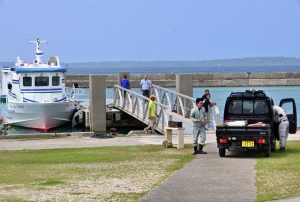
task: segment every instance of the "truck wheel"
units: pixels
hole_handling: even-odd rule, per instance
[[[266,157],[270,157],[271,153],[271,145],[269,144],[264,147],[264,152]]]
[[[271,147],[271,151],[274,152],[275,152],[276,148],[276,139],[273,139]]]
[[[224,148],[219,148],[219,156],[221,157],[225,157],[226,151],[226,149]]]

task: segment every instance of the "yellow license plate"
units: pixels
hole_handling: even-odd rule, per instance
[[[242,147],[254,147],[254,141],[242,141]]]

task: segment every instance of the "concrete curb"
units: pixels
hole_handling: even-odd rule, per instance
[[[299,202],[300,200],[300,196],[296,196],[294,197],[283,199],[277,200],[273,200],[273,202]]]
[[[53,138],[66,137],[71,136],[86,137],[90,137],[94,136],[94,132],[66,132],[62,133],[42,133],[24,134],[20,134],[8,135],[4,135],[0,136],[0,140],[3,139],[23,139],[40,138]]]

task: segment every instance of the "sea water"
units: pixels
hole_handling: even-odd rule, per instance
[[[201,97],[204,93],[205,89],[209,89],[211,94],[211,100],[216,102],[220,111],[220,120],[223,120],[224,106],[227,98],[231,92],[242,91],[255,89],[256,90],[263,90],[269,97],[273,98],[275,105],[279,105],[280,100],[284,98],[294,98],[296,102],[297,114],[300,114],[300,86],[268,87],[258,87],[252,86],[254,87],[193,87],[193,94],[194,98]],[[12,127],[9,132],[11,134],[22,134],[33,133],[40,132],[35,130],[18,127]],[[78,129],[73,129],[70,123],[61,127],[50,130],[49,132],[61,132],[78,131]],[[106,96],[107,100],[113,99],[113,88],[106,88]],[[84,97],[81,98],[88,101],[89,95],[89,91],[90,90],[86,89],[86,93],[84,93]],[[4,107],[5,109],[5,104],[1,104],[0,109],[0,113],[2,114]],[[141,90],[138,88],[133,88],[133,92],[141,93]],[[300,126],[300,119],[297,120],[297,125]],[[175,88],[170,88],[171,90],[175,90]]]
[[[211,96],[211,101],[215,101],[217,103],[220,113],[220,120],[223,120],[224,108],[227,97],[229,96],[231,92],[236,92],[255,89],[256,90],[262,90],[271,98],[273,98],[274,104],[275,105],[279,105],[280,100],[286,98],[294,98],[296,103],[297,113],[298,114],[300,114],[300,86],[283,86],[269,87],[263,86],[261,87],[254,86],[250,87],[194,87],[193,90],[193,96],[194,98],[201,97],[206,89],[210,90]],[[106,90],[107,94],[107,98],[112,99],[113,97],[113,90],[114,89],[110,88]],[[137,88],[133,88],[132,90],[138,93],[141,93],[141,90]],[[297,124],[300,128],[300,117],[297,121]],[[175,88],[169,88],[170,90],[174,90],[175,92]]]

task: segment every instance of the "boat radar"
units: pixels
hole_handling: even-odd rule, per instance
[[[34,43],[36,46],[35,56],[35,60],[34,63],[37,64],[41,64],[42,62],[41,58],[42,59],[43,52],[40,48],[40,44],[43,43],[47,43],[47,41],[43,41],[39,40],[39,38],[36,39],[38,40],[33,41],[29,41],[29,43]]]

